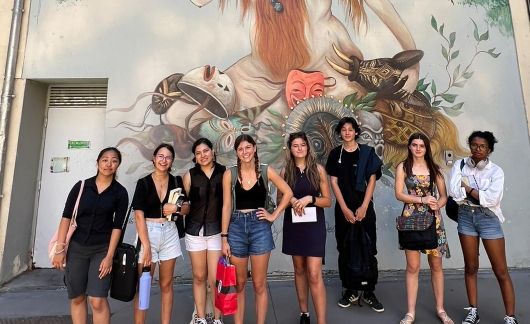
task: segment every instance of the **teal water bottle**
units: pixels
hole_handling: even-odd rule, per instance
[[[147,310],[149,307],[150,295],[151,283],[152,279],[150,271],[150,267],[144,267],[143,270],[142,274],[139,280],[139,310]]]

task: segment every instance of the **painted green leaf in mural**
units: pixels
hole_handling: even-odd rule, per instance
[[[453,83],[453,86],[461,88],[463,88],[465,84],[467,81],[468,80],[464,80],[462,81]]]
[[[448,52],[446,48],[442,45],[442,53],[443,57],[447,60],[449,60],[448,56]]]
[[[451,54],[451,59],[456,59],[454,58],[458,57],[459,53],[459,50],[457,50]]]
[[[431,91],[433,95],[436,95],[437,94],[437,90],[435,81],[433,80],[431,84]]]
[[[470,20],[473,22],[474,28],[474,37],[476,41],[480,41],[480,35],[479,37],[478,27],[474,20],[472,19]]]
[[[456,32],[452,32],[451,34],[450,32],[449,39],[449,46],[451,49],[454,45],[456,38]]]
[[[459,115],[462,113],[461,109],[464,104],[465,103],[461,102],[451,107],[441,106],[446,114],[452,117],[454,117]]]
[[[431,16],[431,25],[433,28],[434,29],[437,31],[438,31],[437,22],[434,16]]]
[[[459,63],[455,69],[454,68],[453,75],[453,80],[455,80],[459,77],[460,71],[460,65]]]
[[[489,38],[489,31],[487,31],[481,35],[480,34],[480,38],[479,38],[481,41],[486,40],[490,39]]]
[[[454,94],[449,94],[445,93],[446,94],[440,94],[441,97],[446,101],[451,103],[455,103],[454,102],[456,98],[458,96]]]

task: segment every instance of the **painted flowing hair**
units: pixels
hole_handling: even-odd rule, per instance
[[[409,137],[408,142],[407,148],[408,153],[405,161],[403,161],[403,166],[407,177],[413,175],[412,171],[413,163],[414,165],[413,156],[410,147],[413,140],[418,139],[423,141],[426,149],[426,152],[424,157],[428,167],[431,181],[435,183],[436,176],[441,176],[443,179],[443,174],[441,173],[440,168],[434,161],[432,154],[430,142],[429,138],[425,135],[421,133],[414,133]],[[433,174],[435,176],[433,179]]]
[[[288,145],[289,153],[285,169],[285,179],[289,186],[293,189],[295,184],[296,176],[295,170],[296,170],[295,160],[290,150],[292,144],[295,139],[302,139],[305,143],[307,147],[307,154],[305,159],[306,167],[305,171],[309,180],[311,184],[316,190],[320,191],[320,176],[318,171],[316,159],[311,150],[311,146],[305,133],[306,132],[297,132],[289,135],[288,141]]]
[[[271,4],[271,0],[254,0],[254,8],[251,7],[251,0],[239,0],[235,3],[241,6],[241,18],[244,19],[251,9],[254,9],[255,27],[255,41],[256,55],[270,71],[274,81],[285,81],[289,72],[294,69],[302,69],[309,63],[310,59],[309,46],[305,37],[305,26],[307,22],[307,8],[304,0],[286,0],[282,1],[283,9],[281,13],[276,12]],[[226,7],[227,0],[220,0],[219,5],[221,12]]]

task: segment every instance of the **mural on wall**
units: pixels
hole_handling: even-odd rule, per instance
[[[440,63],[444,65],[448,77],[420,77],[419,68],[424,52],[416,48],[414,40],[403,19],[388,0],[343,0],[349,21],[341,22],[331,11],[332,1],[288,1],[238,0],[235,6],[229,6],[226,0],[219,0],[219,14],[226,10],[240,10],[241,19],[251,19],[250,38],[251,52],[222,71],[217,67],[206,64],[187,71],[173,71],[149,92],[141,94],[135,103],[145,96],[151,96],[151,103],[145,108],[132,107],[112,110],[125,113],[118,127],[127,127],[133,131],[132,135],[119,141],[118,146],[135,145],[148,162],[154,146],[162,141],[172,143],[177,149],[176,168],[185,169],[191,159],[191,145],[198,137],[207,137],[214,143],[219,162],[228,165],[234,164],[233,143],[238,134],[247,133],[256,137],[261,161],[281,168],[284,158],[285,134],[302,130],[307,132],[319,160],[324,163],[330,150],[340,142],[332,130],[342,116],[353,116],[359,122],[362,132],[359,141],[374,146],[385,163],[383,183],[390,186],[394,168],[406,155],[406,140],[414,132],[422,132],[432,139],[433,154],[441,165],[445,165],[444,157],[448,151],[457,156],[465,155],[465,151],[459,143],[458,129],[450,119],[463,112],[464,102],[458,100],[458,94],[473,76],[473,65],[480,56],[488,55],[493,60],[501,53],[493,47],[488,48],[489,34],[487,28],[473,21],[474,46],[460,49],[455,46],[457,34],[439,18],[431,15],[431,27],[441,44]],[[347,24],[352,23],[357,31],[364,29],[369,31],[365,6],[371,9],[390,31],[402,48],[401,52],[388,54],[386,58],[365,58],[350,36]],[[128,122],[127,113],[133,109],[144,109],[146,116],[151,113],[157,115],[158,124]],[[489,24],[499,27],[508,35],[511,25],[492,11]],[[212,4],[212,0],[191,0],[197,6],[198,16],[201,7]],[[126,172],[133,173],[144,164],[137,162]],[[463,5],[480,5],[481,1],[466,0]],[[471,57],[460,53],[464,51],[474,51]],[[498,1],[498,5],[508,8],[506,1]]]

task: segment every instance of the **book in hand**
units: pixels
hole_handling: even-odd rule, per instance
[[[177,212],[182,205],[184,201],[184,195],[182,192],[182,188],[175,188],[170,191],[168,201],[169,204],[175,204],[177,207]],[[171,214],[167,216],[168,221],[174,220],[172,214]]]
[[[292,209],[292,222],[295,223],[312,222],[316,222],[317,220],[317,216],[316,207],[305,207],[302,215],[297,215]]]

